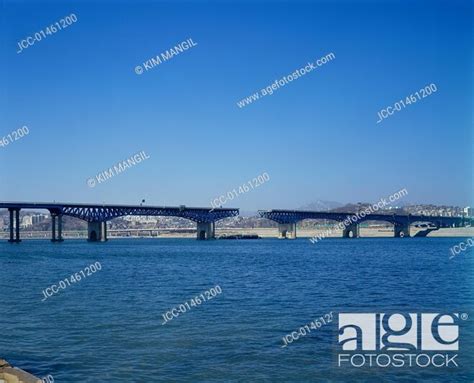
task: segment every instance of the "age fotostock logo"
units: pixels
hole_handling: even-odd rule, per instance
[[[439,367],[459,367],[456,359],[459,348],[459,325],[462,320],[467,320],[467,314],[449,313],[340,313],[338,317],[338,348],[337,363],[339,367],[426,367],[430,366]]]

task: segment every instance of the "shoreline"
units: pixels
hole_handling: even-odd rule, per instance
[[[261,238],[278,238],[278,228],[216,228],[216,239],[222,236],[237,235],[257,235]],[[196,232],[166,232],[167,229],[143,229],[143,233],[147,232],[149,233],[154,232],[154,234],[142,235],[114,235],[109,230],[108,239],[141,238],[151,238],[155,239],[166,238],[196,238]],[[447,238],[452,237],[474,237],[474,227],[463,227],[459,228],[442,228],[438,230],[430,232],[426,237],[443,237]],[[387,238],[394,237],[394,233],[393,228],[387,227],[362,227],[360,230],[360,238]],[[310,238],[319,235],[325,234],[328,229],[297,229],[297,238]],[[48,232],[42,232],[38,233],[32,232],[23,232],[21,240],[34,240],[38,239],[49,240],[52,235]],[[77,239],[87,240],[86,232],[82,233],[74,231],[74,234],[64,231],[63,236],[64,240]],[[324,238],[342,238],[342,230],[335,229]],[[412,238],[420,229],[415,228],[411,228],[410,235]],[[7,235],[0,235],[0,240],[8,240]],[[158,231],[165,231],[161,233]]]

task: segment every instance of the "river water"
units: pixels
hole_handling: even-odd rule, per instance
[[[284,240],[275,239],[198,241],[190,239],[118,239],[103,243],[89,243],[83,240],[68,240],[59,244],[43,240],[31,240],[16,244],[0,243],[0,357],[40,377],[50,374],[56,382],[428,382],[474,382],[474,328],[470,315],[474,309],[473,254],[468,250],[451,259],[449,249],[463,238],[362,238],[357,239],[326,239],[313,245],[308,239]],[[337,366],[339,313],[463,313],[459,328],[458,367],[341,367]],[[81,277],[45,300],[43,290],[77,273]],[[186,310],[164,324],[163,313],[186,303]],[[282,337],[299,330],[298,338],[284,347]],[[93,273],[85,267],[100,261],[101,269]],[[206,291],[218,285],[222,292],[212,297]],[[307,324],[310,329],[303,337],[299,329]],[[319,317],[320,327],[309,323]],[[190,299],[201,295],[200,304]]]

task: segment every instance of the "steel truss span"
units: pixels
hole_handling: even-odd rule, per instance
[[[0,202],[0,208],[13,210],[30,209],[44,209],[49,210],[52,215],[62,215],[75,217],[90,222],[104,222],[119,217],[132,215],[151,216],[172,216],[179,217],[191,220],[197,223],[211,223],[229,217],[239,216],[239,209],[227,208],[217,208],[191,207],[181,206],[177,207],[157,206],[127,205],[105,205],[85,204],[63,203],[38,203],[16,202]]]
[[[20,243],[20,222],[19,213],[21,209],[42,209],[49,210],[51,217],[51,242],[62,242],[62,216],[71,216],[88,222],[88,240],[92,242],[102,242],[107,241],[107,221],[121,216],[173,216],[188,219],[195,222],[197,226],[197,239],[215,239],[215,222],[222,219],[239,215],[239,209],[227,208],[219,208],[187,207],[183,205],[177,207],[159,206],[94,204],[56,203],[22,202],[0,202],[0,208],[9,209],[9,243]]]
[[[403,215],[397,214],[368,214],[363,216],[355,213],[333,212],[299,211],[300,210],[259,210],[260,217],[269,219],[281,224],[296,223],[303,220],[308,219],[332,220],[341,222],[347,219],[349,222],[353,216],[352,222],[360,223],[366,221],[385,221],[397,225],[412,224],[416,222],[426,222],[431,223],[437,227],[444,227],[461,226],[472,225],[474,222],[474,218],[464,217],[426,216],[422,215],[415,215],[407,214]]]

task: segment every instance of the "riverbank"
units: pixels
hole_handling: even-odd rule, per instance
[[[108,231],[108,239],[121,238],[196,238],[196,232],[191,230],[183,230],[182,232],[178,230],[156,229],[145,229],[132,232],[125,231],[116,233],[112,231]],[[274,238],[278,237],[278,228],[216,228],[216,237],[239,235],[257,235],[262,238]],[[443,228],[429,233],[428,237],[474,237],[474,227],[463,227],[461,228]],[[297,237],[302,238],[310,238],[319,235],[324,235],[325,238],[342,238],[342,230],[336,229],[328,233],[329,227],[313,229],[297,228]],[[360,236],[369,238],[380,237],[394,237],[394,232],[392,227],[361,227],[359,231]],[[36,239],[51,239],[51,233],[47,232],[22,232],[21,240]],[[75,231],[71,232],[63,232],[63,239],[87,239],[87,235],[86,231],[82,232]],[[420,229],[412,227],[409,235],[414,236]],[[0,233],[0,240],[8,240],[7,233]]]
[[[278,236],[278,229],[274,228],[257,228],[253,229],[216,229],[216,236],[225,235],[233,235],[244,234],[257,235],[263,238],[274,238]],[[474,227],[466,227],[464,228],[443,228],[429,233],[427,237],[469,237],[474,236]],[[328,229],[301,229],[297,228],[297,237],[302,238],[310,238],[317,235],[321,235],[325,234],[326,238],[342,238],[342,230],[337,230],[332,231],[326,236]],[[385,227],[370,227],[368,228],[362,227],[359,231],[360,236],[369,238],[380,237],[393,237],[394,233],[393,228]],[[421,229],[415,228],[410,228],[410,235],[413,236]]]

